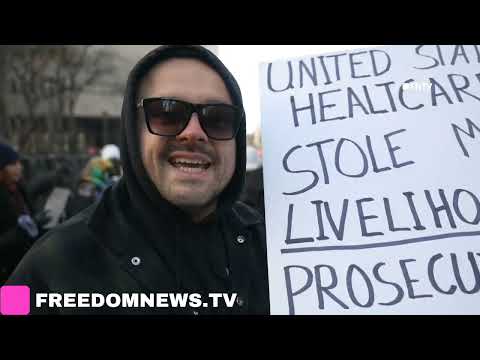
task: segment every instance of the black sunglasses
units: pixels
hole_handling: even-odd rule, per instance
[[[243,109],[229,104],[194,104],[180,100],[165,98],[147,98],[142,100],[136,105],[143,108],[148,129],[152,134],[162,136],[177,136],[187,127],[193,113],[197,113],[201,127],[208,137],[215,140],[230,140],[235,137],[239,129],[244,116]]]

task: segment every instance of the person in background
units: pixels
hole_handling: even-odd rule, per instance
[[[101,156],[104,161],[109,161],[111,164],[110,168],[109,166],[108,181],[113,184],[118,181],[121,177],[123,173],[121,165],[120,156],[120,150],[118,146],[113,144],[108,144],[103,147],[101,151]]]
[[[110,144],[101,149],[100,156],[96,156],[90,159],[82,171],[80,180],[78,185],[67,203],[66,210],[66,217],[70,218],[95,202],[99,200],[105,190],[119,179],[121,175],[121,168],[119,163],[120,157],[120,153],[119,148],[115,145]]]
[[[247,148],[246,179],[245,184],[240,200],[256,209],[258,211],[265,217],[264,195],[263,174],[263,170],[262,161],[258,150],[252,146],[248,145]]]
[[[20,161],[19,155],[13,148],[8,145],[0,143],[0,284],[3,284],[20,260],[37,238],[38,238],[46,231],[42,227],[51,220],[47,212],[42,212],[35,214],[25,188],[22,182],[22,165]]]

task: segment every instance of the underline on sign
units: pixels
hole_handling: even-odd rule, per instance
[[[429,236],[407,239],[389,242],[374,243],[359,245],[320,246],[310,247],[303,247],[295,248],[281,249],[281,253],[294,253],[303,252],[324,251],[351,250],[366,249],[388,247],[416,243],[438,240],[442,239],[459,237],[476,236],[480,236],[480,231],[474,231],[472,232],[457,232],[453,233]]]

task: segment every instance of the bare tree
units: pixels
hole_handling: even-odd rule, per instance
[[[58,57],[56,77],[53,81],[56,84],[58,92],[57,100],[60,113],[65,115],[67,128],[64,130],[67,135],[69,149],[75,147],[75,133],[74,129],[75,111],[75,107],[78,102],[80,96],[94,86],[99,86],[103,84],[107,87],[106,91],[110,94],[114,94],[118,91],[115,82],[111,83],[105,83],[109,78],[113,78],[116,69],[114,63],[114,53],[104,48],[96,49],[92,46],[88,45],[82,45],[78,46],[61,46],[58,50]]]
[[[31,134],[38,128],[40,115],[39,111],[41,103],[48,97],[45,85],[45,80],[49,65],[50,48],[46,46],[36,45],[17,45],[10,48],[9,53],[7,67],[11,77],[10,80],[14,82],[16,88],[26,107],[24,107],[26,114],[16,114],[17,118],[22,117],[23,119],[21,126],[17,126],[15,130],[17,133],[17,145],[22,151],[30,139]]]
[[[7,93],[7,59],[9,48],[7,45],[1,45],[0,48],[0,130],[0,141],[5,141],[9,137],[10,133],[9,121],[7,119],[7,103],[6,99]]]
[[[114,53],[106,49],[87,45],[57,45],[53,46],[39,45],[12,46],[10,60],[6,67],[11,71],[12,79],[17,85],[18,92],[24,103],[27,117],[24,126],[18,129],[18,147],[23,150],[30,136],[38,127],[40,118],[46,117],[46,124],[51,150],[56,151],[65,147],[65,133],[67,140],[67,147],[71,150],[75,151],[75,107],[81,94],[93,87],[107,82],[108,77],[112,78],[116,70],[114,63]],[[111,94],[118,94],[118,85],[114,81],[112,86],[107,86],[106,91]]]

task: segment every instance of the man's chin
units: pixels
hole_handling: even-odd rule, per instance
[[[172,202],[174,205],[180,208],[203,208],[208,206],[208,205],[212,202],[207,199],[201,199],[197,197],[193,197],[184,196],[180,197],[175,197]]]
[[[189,215],[195,222],[200,221],[214,211],[216,207],[216,201],[200,201],[196,199],[182,199],[181,201],[177,201],[173,204]]]

